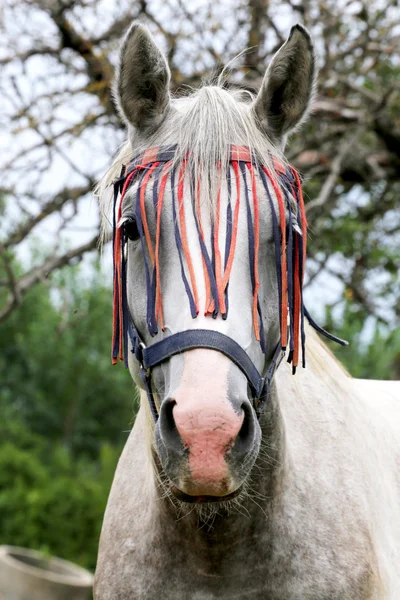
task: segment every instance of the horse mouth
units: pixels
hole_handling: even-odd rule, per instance
[[[221,503],[229,501],[233,499],[238,496],[241,492],[241,485],[238,489],[231,493],[223,496],[201,495],[190,495],[185,493],[175,486],[172,486],[170,490],[175,497],[182,502],[194,504],[211,503]]]

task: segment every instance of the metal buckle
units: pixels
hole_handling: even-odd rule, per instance
[[[135,357],[139,363],[141,369],[146,370],[144,369],[143,358],[143,350],[146,349],[146,345],[141,341],[136,341],[136,342],[134,350]]]
[[[141,372],[147,377],[150,375],[150,368],[145,368],[143,357],[143,352],[146,348],[146,345],[141,341],[138,343],[138,347],[136,355],[137,360],[138,360]]]

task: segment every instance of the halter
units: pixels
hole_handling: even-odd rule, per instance
[[[162,207],[166,185],[170,179],[175,241],[179,256],[182,278],[193,319],[200,313],[197,287],[186,232],[184,197],[184,185],[187,161],[181,161],[178,174],[174,161],[177,146],[149,148],[132,160],[114,183],[113,240],[114,281],[112,363],[116,363],[119,357],[128,366],[127,356],[128,338],[131,342],[133,353],[140,366],[140,372],[154,420],[159,419],[151,383],[151,372],[153,368],[177,354],[194,348],[207,348],[221,352],[240,368],[245,375],[255,397],[254,408],[258,417],[262,414],[269,395],[272,378],[289,346],[288,362],[292,363],[292,372],[296,372],[301,347],[303,368],[305,364],[305,341],[304,318],[308,319],[311,326],[330,339],[342,345],[347,345],[346,341],[331,335],[313,321],[303,303],[303,278],[305,268],[307,225],[299,175],[292,167],[274,158],[272,171],[258,162],[247,147],[231,146],[229,164],[226,175],[228,194],[225,254],[223,261],[218,247],[221,210],[219,189],[217,201],[215,220],[211,228],[211,239],[207,246],[202,225],[200,205],[199,183],[190,178],[193,213],[201,249],[206,296],[205,315],[228,317],[229,305],[229,279],[235,252],[242,184],[247,217],[249,264],[253,294],[252,313],[254,334],[265,355],[266,346],[261,308],[258,296],[259,204],[256,186],[258,173],[271,209],[280,312],[280,338],[264,375],[260,374],[245,350],[233,339],[217,331],[205,329],[192,329],[173,334],[146,347],[128,309],[126,282],[126,268],[127,222],[121,218],[123,200],[128,190],[136,183],[135,223],[139,234],[146,275],[147,301],[147,327],[152,338],[158,334],[158,325],[164,331],[159,257]],[[156,225],[155,246],[150,236],[145,201],[145,190],[151,177],[153,181],[153,207]],[[296,224],[291,205],[292,198],[296,202],[300,228]],[[236,189],[235,203],[232,195],[231,166],[235,177]],[[271,185],[277,199],[279,213],[277,215],[270,190]],[[289,312],[289,328],[286,322]]]

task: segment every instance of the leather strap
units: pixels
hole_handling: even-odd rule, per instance
[[[145,370],[150,369],[173,356],[188,350],[199,348],[206,348],[216,350],[220,352],[232,360],[246,376],[255,394],[259,397],[264,386],[264,379],[260,374],[247,354],[239,344],[231,338],[219,332],[213,330],[199,329],[193,329],[173,334],[143,349],[142,353],[143,359],[143,366]]]
[[[284,355],[279,343],[275,350],[265,377],[261,375],[246,352],[236,341],[222,333],[212,330],[200,329],[188,330],[171,335],[147,347],[143,343],[136,329],[132,323],[131,334],[132,350],[140,365],[140,375],[145,388],[150,408],[155,422],[159,419],[151,382],[151,369],[175,355],[191,349],[202,348],[209,348],[220,352],[229,358],[245,375],[255,396],[254,408],[258,417],[263,413],[265,405],[268,399],[272,378]]]

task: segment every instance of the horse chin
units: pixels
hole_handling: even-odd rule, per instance
[[[174,497],[181,502],[185,502],[189,504],[202,504],[220,502],[218,503],[228,502],[239,495],[242,490],[242,485],[240,485],[236,488],[232,490],[233,485],[227,486],[221,486],[218,490],[218,486],[211,486],[207,489],[201,486],[183,486],[179,487],[172,483],[170,490]]]
[[[170,493],[175,498],[180,502],[190,504],[224,503],[234,499],[242,493],[244,485],[244,481],[234,482],[232,477],[218,484],[215,482],[201,485],[195,484],[192,478],[187,476],[179,477],[180,476],[171,477],[163,467],[158,452],[153,449],[152,453],[154,464],[163,483]]]
[[[221,503],[228,502],[236,497],[241,494],[242,489],[242,485],[232,492],[224,495],[211,495],[201,494],[195,495],[189,494],[183,491],[174,485],[169,489],[175,498],[184,503],[196,504],[213,503]]]

